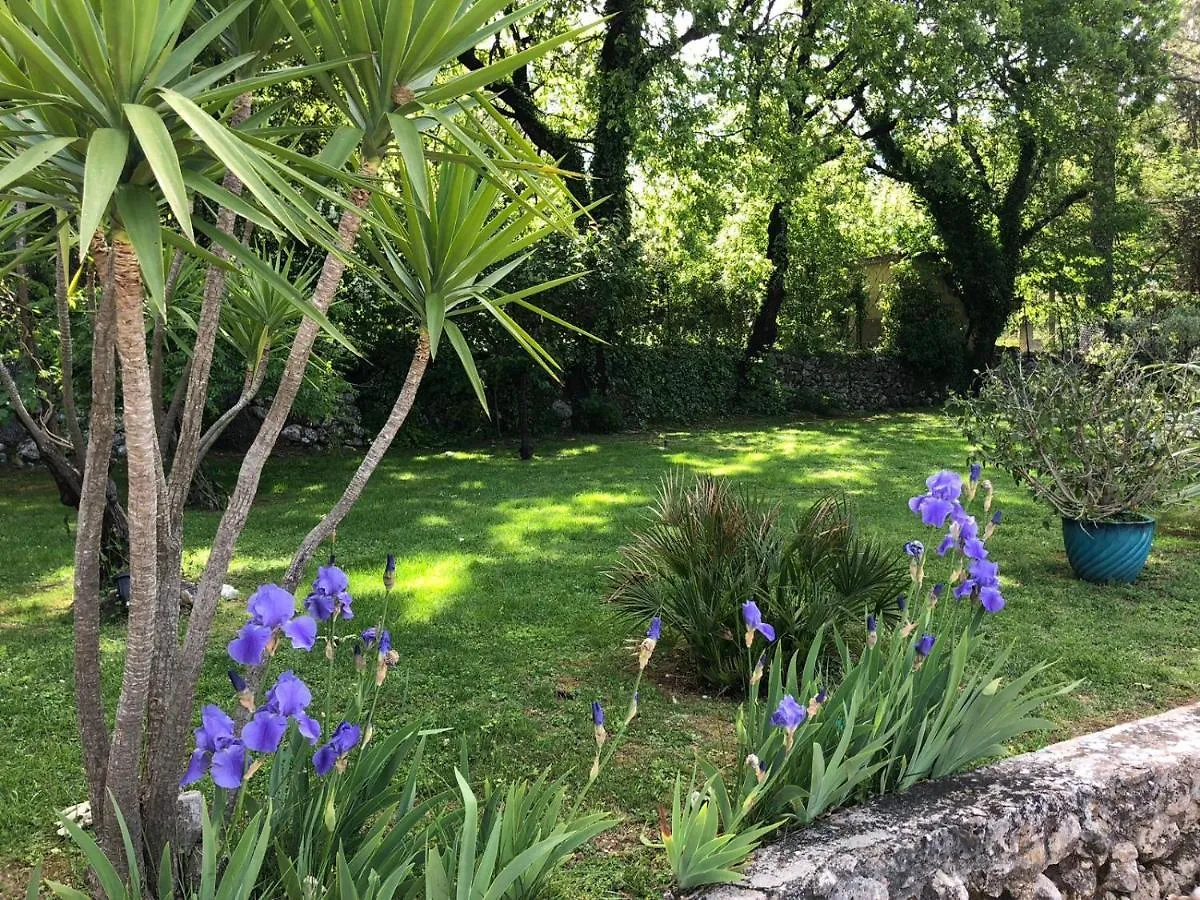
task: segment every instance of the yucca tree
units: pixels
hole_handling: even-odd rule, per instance
[[[76,242],[101,287],[93,313],[92,392],[77,534],[75,584],[76,700],[93,811],[103,840],[116,857],[122,856],[104,798],[110,793],[126,814],[137,856],[146,836],[153,860],[174,833],[177,783],[185,761],[196,687],[219,596],[264,465],[292,406],[318,333],[354,246],[389,146],[398,148],[398,169],[424,172],[425,130],[432,124],[460,142],[453,155],[468,158],[525,209],[549,211],[519,186],[555,173],[527,154],[520,160],[501,151],[501,128],[475,128],[460,102],[469,92],[579,33],[574,31],[479,72],[439,77],[460,53],[541,4],[529,4],[505,15],[496,0],[338,0],[241,0],[237,2],[176,0],[0,0],[0,193],[54,211],[47,235]],[[226,274],[237,268],[266,281],[301,312],[269,413],[244,463],[217,532],[181,644],[178,614],[183,502],[205,443],[201,427],[211,360],[226,298]],[[100,691],[98,548],[115,422],[118,363],[128,458],[131,594],[123,680],[110,734]],[[146,346],[146,300],[163,329],[177,266],[165,262],[164,246],[200,258],[207,267],[174,455],[163,453],[167,437],[156,427],[157,387]],[[308,77],[316,77],[347,121],[309,136],[327,138],[324,151],[311,161],[284,145],[304,132],[283,104],[253,113],[254,92]],[[234,234],[237,219],[290,239],[318,243],[328,251],[308,300]],[[307,61],[300,67],[279,68],[280,34]],[[344,210],[335,230],[313,207],[318,199]],[[359,176],[350,180],[339,173],[357,152]]]
[[[467,94],[585,32],[586,26],[569,31],[478,71],[458,75],[449,70],[463,50],[488,40],[506,25],[539,9],[548,0],[537,0],[500,16],[506,5],[500,0],[425,0],[305,0],[306,22],[293,15],[295,7],[275,1],[294,48],[311,68],[326,100],[346,118],[330,138],[325,161],[339,166],[357,154],[358,175],[336,229],[336,239],[323,261],[311,295],[311,309],[323,314],[328,309],[350,260],[386,154],[395,146],[401,167],[416,170],[424,165],[422,130],[436,121],[465,140],[468,155],[500,180],[502,170],[518,171],[520,178],[531,177],[527,169],[551,177],[553,170],[528,151],[515,167],[507,160],[494,161],[489,154],[501,152],[502,143],[483,134],[477,141],[451,118]],[[190,711],[222,585],[255,496],[263,469],[298,394],[320,326],[314,315],[299,323],[266,415],[240,469],[197,590],[185,640],[175,668],[171,698],[165,705],[164,745],[172,750],[186,742]],[[167,774],[177,770],[183,757],[175,755],[161,759],[154,781],[161,791],[154,804],[165,810],[172,801]],[[265,151],[275,147],[267,137],[256,139]],[[303,162],[297,153],[288,155],[295,164]]]
[[[77,605],[77,698],[93,805],[102,823],[106,791],[128,815],[131,832],[140,840],[142,829],[138,805],[143,736],[156,646],[168,644],[156,629],[159,587],[160,504],[166,491],[164,465],[155,422],[155,406],[145,336],[145,297],[161,313],[165,305],[164,241],[192,252],[196,230],[212,231],[191,212],[197,194],[213,199],[274,230],[290,232],[295,238],[327,237],[328,226],[295,188],[298,178],[264,146],[251,144],[213,116],[247,88],[229,77],[247,58],[207,65],[203,56],[250,2],[232,4],[183,35],[194,8],[193,0],[56,0],[52,2],[9,2],[0,7],[0,97],[12,106],[0,119],[0,135],[9,158],[0,173],[0,187],[27,201],[59,209],[61,228],[74,228],[81,253],[89,252],[104,286],[95,328],[99,356],[115,350],[120,367],[127,452],[131,591],[126,663],[111,736],[106,728],[100,696],[96,612],[99,584],[93,549],[81,543],[77,550],[78,584],[86,602]],[[227,170],[244,184],[253,202],[237,199],[216,181]],[[254,78],[255,86],[294,79],[304,73],[285,69]],[[89,459],[107,480],[108,452]],[[95,470],[85,474],[85,494],[100,476]]]
[[[310,559],[353,507],[411,410],[429,361],[435,357],[444,337],[452,347],[485,410],[487,398],[463,327],[476,314],[490,315],[554,378],[559,365],[511,316],[506,307],[519,306],[570,329],[575,327],[532,304],[528,298],[582,276],[581,272],[542,282],[513,293],[503,291],[504,280],[531,256],[530,248],[554,230],[569,226],[567,194],[554,182],[516,189],[506,189],[452,145],[432,170],[422,159],[401,168],[396,178],[400,190],[399,203],[378,195],[372,205],[378,225],[367,233],[366,243],[378,277],[376,284],[394,299],[417,327],[419,340],[401,390],[388,417],[338,501],[305,538],[294,555],[283,584],[294,591]]]

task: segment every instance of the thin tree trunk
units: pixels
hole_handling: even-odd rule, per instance
[[[60,248],[56,256],[56,271],[55,296],[59,329],[59,349],[63,407],[68,436],[73,446],[73,452],[78,465],[85,451],[86,443],[82,431],[77,409],[74,381],[73,341],[71,327],[66,266],[68,261],[63,258],[64,247],[60,243]]]
[[[106,510],[110,480],[108,476],[115,424],[114,406],[116,375],[113,348],[114,312],[113,279],[105,277],[105,288],[95,314],[91,374],[92,385],[90,423],[76,531],[73,608],[74,620],[74,667],[75,701],[90,802],[97,831],[102,830],[106,806],[104,792],[109,746],[109,737],[103,706],[99,625],[103,585]]]
[[[217,419],[202,436],[196,456],[197,469],[215,443],[234,420],[249,404],[258,393],[265,379],[269,358],[269,352],[264,354],[255,368],[247,373],[241,392],[236,402]]]
[[[523,362],[519,377],[518,418],[518,429],[520,441],[519,455],[522,460],[530,460],[535,455],[531,436],[530,413],[530,378],[529,364]]]
[[[330,536],[355,504],[410,412],[429,361],[430,348],[428,334],[422,331],[401,391],[386,422],[373,441],[359,466],[338,501],[305,538],[293,557],[283,583],[285,590],[294,591],[300,580],[308,563],[322,542]]]
[[[139,782],[142,761],[143,731],[150,688],[158,592],[158,514],[162,471],[156,430],[146,345],[142,281],[136,253],[125,235],[117,234],[101,256],[100,265],[111,265],[114,293],[117,348],[121,374],[123,416],[126,434],[130,536],[130,600],[122,687],[116,709],[105,788],[125,817],[136,853],[141,853],[142,835]],[[106,815],[103,835],[110,850],[128,867],[110,820]]]
[[[171,673],[169,702],[165,704],[160,736],[151,759],[149,808],[154,822],[173,819],[179,778],[187,755],[187,732],[204,655],[219,599],[219,593],[254,500],[263,469],[286,421],[301,385],[320,326],[306,317],[298,328],[270,408],[249,450],[245,454],[238,478],[214,538],[208,561],[197,589],[183,644]],[[346,209],[339,220],[337,247],[340,252],[327,254],[311,300],[316,309],[325,312],[334,298],[348,259],[353,252],[362,222],[361,214]],[[356,187],[349,196],[356,208],[365,209],[370,201],[370,191]],[[380,159],[368,159],[362,165],[360,174],[372,179],[378,171]]]
[[[768,222],[766,255],[773,267],[768,280],[762,303],[754,320],[745,351],[746,362],[757,358],[773,346],[778,336],[778,317],[786,296],[786,280],[789,264],[789,225],[786,202],[781,200],[773,204]]]
[[[207,272],[188,382],[187,393],[180,422],[180,432],[172,467],[169,489],[169,504],[174,519],[180,514],[185,503],[192,474],[195,469],[195,458],[207,397],[208,384],[216,339],[219,332],[220,311],[225,291],[226,273],[222,267],[210,266]],[[229,126],[237,128],[250,117],[252,110],[252,95],[244,94],[236,99]],[[233,236],[237,215],[231,210],[223,208],[218,215],[217,228],[224,234]],[[223,183],[224,188],[237,196],[244,190],[241,181],[231,172],[226,172]],[[227,255],[222,248],[214,246],[211,250],[223,260]]]
[[[18,385],[4,363],[0,360],[0,383],[9,395],[11,405],[18,419],[33,440],[43,461],[51,472],[60,490],[60,498],[64,504],[76,506],[81,486],[81,477],[79,471],[63,454],[53,436],[40,426],[21,398]]]
[[[158,625],[154,638],[147,743],[151,769],[150,790],[147,806],[152,831],[148,837],[154,860],[167,842],[177,845],[174,832],[177,785],[155,777],[159,748],[168,717],[167,705],[179,649],[179,599],[182,576],[183,514],[196,468],[196,455],[226,285],[226,270],[216,265],[208,267],[197,325],[196,342],[166,415],[159,418],[160,431],[164,445],[175,438],[175,421],[179,421],[178,439],[174,448],[169,478],[164,484],[159,524],[160,564],[156,614]],[[229,126],[236,128],[249,119],[253,108],[253,95],[244,94],[235,99]],[[233,236],[238,216],[231,209],[221,208],[215,226],[224,234]],[[227,170],[221,184],[233,195],[240,195],[244,186],[238,177]],[[220,246],[212,246],[212,252],[223,259],[228,256]],[[156,395],[155,408],[163,401]],[[164,755],[172,755],[169,747]]]

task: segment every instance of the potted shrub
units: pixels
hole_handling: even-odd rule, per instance
[[[1141,572],[1149,553],[1156,525],[1152,512],[1200,497],[1200,367],[1174,364],[1142,365],[1129,346],[1102,345],[1087,356],[1044,357],[1031,364],[1012,358],[983,377],[977,397],[957,401],[965,432],[989,461],[1008,471],[1061,517],[1067,558],[1079,578],[1100,583],[1131,583]]]

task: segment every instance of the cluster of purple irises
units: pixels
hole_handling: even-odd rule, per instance
[[[250,762],[249,753],[271,754],[278,750],[292,721],[300,734],[313,747],[320,741],[322,726],[306,712],[313,699],[311,689],[289,669],[281,674],[259,705],[245,679],[235,668],[228,674],[240,702],[251,716],[238,730],[233,719],[218,706],[209,704],[202,709],[200,726],[195,731],[196,746],[181,784],[190,785],[210,773],[217,787],[236,790],[253,774],[262,761]],[[332,563],[319,569],[311,592],[303,602],[308,614],[297,615],[295,597],[274,583],[260,586],[249,599],[247,608],[250,618],[227,648],[234,662],[253,668],[264,665],[275,652],[281,640],[288,639],[293,648],[311,652],[317,640],[317,621],[354,618],[347,573]],[[361,742],[362,728],[345,720],[336,727],[331,737],[313,753],[313,767],[320,776],[345,769],[349,752]],[[379,649],[381,671],[396,663],[389,633],[371,628],[361,634],[365,645]],[[394,557],[388,556],[388,571],[394,573]],[[361,660],[361,646],[356,646],[356,661]],[[332,653],[333,641],[328,642],[327,653]]]
[[[1005,600],[1001,593],[997,564],[989,558],[986,542],[1001,521],[1001,511],[991,512],[993,489],[989,480],[980,481],[981,466],[977,463],[971,465],[966,485],[958,472],[946,470],[937,473],[926,480],[927,492],[910,499],[909,508],[918,515],[926,526],[948,530],[935,551],[941,557],[954,550],[966,560],[966,567],[958,566],[951,579],[954,597],[978,600],[985,611],[995,614],[1004,608]],[[921,541],[911,541],[904,546],[916,581],[923,573],[925,549]],[[964,496],[969,504],[982,489],[983,495],[983,512],[991,516],[982,532],[974,516],[968,513],[962,502]],[[935,585],[933,591],[935,600],[944,589],[942,585]]]

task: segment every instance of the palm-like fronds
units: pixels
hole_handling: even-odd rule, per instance
[[[229,282],[229,290],[221,319],[222,334],[245,361],[248,369],[255,370],[272,345],[283,344],[298,324],[300,316],[289,296],[279,288],[280,282],[287,283],[303,294],[309,293],[316,276],[315,268],[293,273],[293,254],[279,251],[265,261],[279,275],[279,279],[266,279],[253,270],[245,270]]]
[[[897,554],[858,532],[845,499],[837,495],[820,499],[791,526],[781,521],[779,507],[736,490],[727,480],[706,475],[690,480],[678,472],[666,478],[648,524],[621,551],[622,561],[610,575],[616,585],[609,598],[629,620],[641,622],[655,615],[684,638],[697,673],[704,682],[721,688],[742,684],[747,671],[740,606],[748,599],[756,600],[767,622],[775,627],[782,651],[788,653],[807,647],[821,626],[859,620],[886,607],[904,584],[905,573]]]
[[[506,307],[518,306],[570,329],[571,325],[531,303],[528,298],[581,276],[575,273],[512,292],[503,291],[503,280],[529,258],[529,248],[557,227],[562,216],[559,192],[522,188],[514,201],[493,180],[483,177],[475,166],[449,158],[432,168],[422,159],[398,172],[400,203],[394,206],[388,197],[376,196],[372,209],[382,226],[371,231],[365,240],[384,286],[430,335],[431,355],[436,355],[443,333],[459,357],[481,403],[486,407],[484,390],[463,328],[471,315],[482,312],[494,317],[528,353],[554,376],[558,364],[515,320]]]
[[[512,7],[508,0],[464,0],[452,3],[419,0],[307,0],[308,24],[304,24],[284,0],[275,0],[278,13],[301,55],[313,66],[334,62],[330,70],[314,74],[330,102],[362,133],[364,157],[379,158],[394,135],[411,166],[413,154],[420,156],[419,127],[405,115],[455,101],[507,75],[515,69],[586,32],[592,25],[577,27],[475,71],[451,75],[438,82],[437,77],[447,63],[545,5],[548,0],[537,0]]]
[[[19,198],[56,207],[76,219],[80,244],[85,251],[97,229],[107,222],[127,236],[135,248],[150,295],[162,311],[164,302],[163,241],[191,248],[194,230],[213,231],[191,217],[196,193],[228,207],[265,228],[331,241],[332,229],[295,187],[308,181],[269,150],[218,120],[233,97],[274,83],[293,80],[312,71],[308,68],[277,69],[244,81],[229,78],[262,53],[255,49],[207,66],[200,61],[248,8],[252,0],[240,0],[200,19],[193,0],[165,0],[155,3],[121,0],[57,0],[53,2],[12,2],[0,7],[0,98],[10,106],[0,118],[0,188]],[[235,197],[217,183],[226,170],[244,183],[248,200]],[[184,236],[161,223],[168,212]],[[326,191],[329,199],[338,201],[337,191]]]

